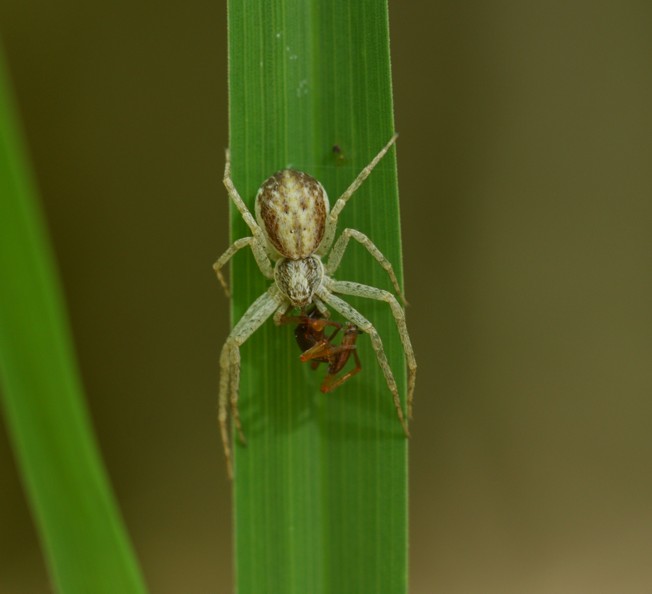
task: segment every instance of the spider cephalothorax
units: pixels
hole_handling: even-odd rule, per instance
[[[274,278],[281,293],[288,298],[292,306],[302,308],[311,303],[315,292],[321,286],[324,276],[324,268],[320,258],[313,256],[309,256],[303,259],[295,260],[284,258],[277,261],[274,270]]]
[[[353,295],[388,302],[396,322],[408,365],[408,418],[411,414],[416,372],[416,362],[405,322],[403,309],[393,294],[384,290],[350,281],[337,281],[333,277],[351,237],[362,244],[387,272],[397,293],[404,299],[391,264],[365,234],[353,229],[345,229],[333,246],[338,217],[345,204],[395,142],[396,134],[363,170],[330,210],[327,193],[320,183],[308,174],[290,169],[284,169],[274,174],[263,183],[256,196],[255,219],[245,205],[231,179],[230,154],[227,149],[224,182],[230,197],[252,232],[252,236],[238,239],[213,265],[226,294],[231,294],[220,270],[237,251],[246,246],[250,246],[262,274],[273,282],[267,291],[252,304],[235,326],[223,346],[220,358],[219,420],[229,475],[232,476],[230,443],[227,423],[229,399],[234,423],[241,438],[244,442],[237,405],[239,385],[240,363],[239,347],[271,316],[278,325],[290,309],[299,308],[303,311],[313,304],[322,316],[328,317],[328,305],[361,331],[368,334],[395,404],[397,415],[405,433],[409,435],[395,380],[384,352],[381,339],[373,325],[355,309],[334,294]],[[329,253],[328,261],[323,264],[321,258]]]

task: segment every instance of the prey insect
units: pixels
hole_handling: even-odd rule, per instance
[[[230,292],[221,270],[236,252],[249,246],[263,276],[271,281],[269,288],[253,302],[231,331],[221,350],[218,416],[228,473],[232,477],[231,442],[228,427],[228,411],[230,406],[234,427],[243,443],[244,439],[238,408],[240,369],[240,347],[270,316],[278,326],[286,313],[296,308],[303,310],[312,305],[326,318],[330,307],[370,337],[371,343],[394,403],[398,419],[407,437],[409,433],[396,382],[384,351],[381,337],[371,322],[338,295],[347,295],[382,301],[388,304],[395,321],[402,344],[408,370],[407,416],[411,417],[417,365],[408,332],[403,309],[394,295],[388,291],[353,281],[336,280],[334,276],[351,239],[359,242],[386,271],[397,294],[405,301],[391,263],[364,233],[347,227],[335,241],[338,218],[345,205],[396,141],[395,134],[356,178],[330,209],[327,193],[321,184],[309,174],[291,169],[280,170],[268,178],[258,190],[255,201],[255,219],[245,204],[232,181],[230,153],[227,148],[224,183],[229,195],[251,232],[251,236],[237,239],[212,266],[228,297]]]
[[[281,324],[297,324],[294,333],[296,341],[302,352],[299,359],[303,362],[310,362],[313,370],[317,369],[321,363],[327,363],[328,371],[319,389],[324,393],[328,393],[336,389],[360,371],[361,365],[356,346],[356,342],[360,331],[354,324],[348,323],[344,325],[330,320],[321,315],[316,307],[297,317],[282,316]],[[347,364],[352,354],[354,359],[354,367],[344,374],[339,375]],[[334,344],[334,339],[343,329],[340,344]],[[334,329],[328,337],[325,331],[329,327]]]

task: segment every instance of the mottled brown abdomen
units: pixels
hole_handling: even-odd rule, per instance
[[[286,168],[276,173],[266,180],[260,188],[256,198],[256,216],[269,241],[280,254],[289,259],[296,260],[306,258],[316,251],[324,234],[326,218],[329,211],[329,204],[326,192],[319,182],[308,174]]]

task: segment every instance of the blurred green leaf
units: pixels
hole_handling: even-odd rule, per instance
[[[87,417],[59,285],[37,201],[37,194],[21,139],[3,61],[0,54],[0,279],[0,374],[4,411],[14,449],[44,548],[54,585],[59,592],[69,594],[129,594],[146,592],[112,496]]]
[[[240,408],[248,446],[236,445],[234,493],[237,585],[239,593],[292,594],[400,593],[407,591],[407,446],[389,393],[367,335],[360,336],[357,346],[364,366],[361,374],[327,396],[318,390],[326,368],[315,372],[300,362],[291,327],[276,327],[269,321],[243,346]],[[387,5],[384,1],[233,0],[229,1],[230,137],[234,182],[251,211],[258,186],[273,172],[288,166],[308,172],[322,182],[333,202],[393,135],[393,122]],[[392,149],[344,209],[339,221],[339,231],[351,226],[367,234],[388,257],[401,277],[401,253],[395,153]],[[346,298],[375,324],[382,338],[401,393],[405,397],[405,365],[396,327],[387,304],[352,298]],[[250,253],[237,254],[232,267],[233,321],[237,321],[248,307],[268,286]],[[352,280],[391,290],[386,273],[360,245],[350,245],[336,278]],[[232,207],[232,240],[250,234],[236,210]]]

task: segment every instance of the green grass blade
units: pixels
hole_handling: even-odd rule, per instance
[[[0,55],[0,280],[0,375],[5,418],[44,548],[54,584],[58,592],[69,594],[139,594],[145,590],[110,490],[88,422],[58,283],[37,203],[35,189],[19,134],[2,60]]]
[[[240,594],[343,594],[350,593],[399,594],[407,591],[407,444],[367,335],[357,341],[364,371],[331,395],[318,392],[325,369],[314,372],[300,362],[291,327],[275,328],[270,320],[242,347],[241,415],[248,442],[247,447],[236,445],[234,490],[237,588]],[[234,182],[251,210],[258,185],[274,171],[289,166],[308,172],[321,181],[333,202],[392,135],[393,125],[387,7],[383,0],[258,0],[245,2],[229,1],[230,131]],[[340,215],[339,230],[352,226],[368,235],[394,265],[401,279],[401,256],[395,151],[390,151]],[[346,298],[375,324],[381,334],[403,398],[405,394],[405,370],[399,338],[388,305],[367,300]],[[236,255],[232,268],[234,322],[268,285],[250,254]],[[360,245],[351,245],[336,276],[392,290],[386,273]],[[232,239],[250,234],[236,211],[232,209]]]

